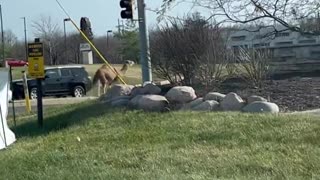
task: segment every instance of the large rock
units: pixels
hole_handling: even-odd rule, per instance
[[[117,99],[119,100],[112,101],[111,104],[112,107],[126,107],[128,105],[129,101],[129,99]]]
[[[185,110],[192,109],[194,107],[199,105],[204,102],[203,99],[204,98],[198,98],[188,103],[183,105],[181,109],[181,110]]]
[[[111,104],[111,103],[116,101],[120,101],[124,100],[128,101],[132,98],[129,96],[117,96],[112,98],[101,100],[101,103],[106,104]]]
[[[141,95],[145,94],[143,92],[143,87],[134,87],[132,90],[130,95],[133,97],[140,95]]]
[[[279,108],[277,104],[268,102],[258,101],[252,102],[254,103],[249,104],[242,109],[244,112],[255,113],[279,113]]]
[[[157,86],[151,83],[147,84],[146,83],[144,87],[134,87],[131,92],[131,96],[134,97],[138,95],[143,95],[152,94],[159,95],[161,93],[161,89]]]
[[[212,100],[208,100],[192,108],[192,110],[199,111],[214,111],[219,110],[219,103],[216,101]]]
[[[101,101],[106,101],[106,100],[114,98],[120,96],[126,96],[130,95],[132,90],[135,87],[131,85],[115,84],[117,85],[114,85],[108,90],[106,94],[102,95],[100,98]]]
[[[128,105],[130,106],[128,107],[134,108],[138,108],[139,102],[143,95],[138,95],[136,96],[130,100]]]
[[[205,96],[204,100],[214,100],[220,102],[224,99],[226,95],[216,92],[210,92]]]
[[[193,88],[188,86],[177,86],[172,88],[166,93],[165,97],[170,101],[168,102],[178,103],[182,103],[180,104],[187,103],[193,100],[197,97]]]
[[[145,94],[153,94],[157,95],[161,93],[161,89],[157,86],[155,84],[149,83],[150,84],[146,84],[142,89],[142,93]]]
[[[263,102],[267,102],[267,99],[264,98],[260,96],[252,95],[253,96],[249,96],[247,99],[247,103],[250,104],[257,101]]]
[[[139,95],[135,97],[130,101],[130,106],[139,109],[141,109],[149,111],[165,111],[168,106],[169,102],[168,101],[164,96],[156,95]]]
[[[242,98],[235,93],[230,93],[228,94],[227,94],[225,98],[222,100],[221,104],[221,108],[226,111],[240,111],[243,107],[245,104],[245,103]]]

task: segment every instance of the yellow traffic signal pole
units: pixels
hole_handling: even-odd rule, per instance
[[[104,57],[100,52],[95,46],[83,32],[76,24],[65,10],[58,0],[56,0],[56,1],[60,7],[64,12],[70,20],[75,27],[80,33],[87,42],[91,45],[94,50],[98,55],[112,71],[114,73],[115,73],[121,82],[126,85],[126,83],[118,72],[116,71],[115,70],[110,64]]]
[[[26,71],[23,71],[23,75],[22,80],[23,78],[23,83],[25,98],[26,108],[26,112],[29,113],[31,112],[31,105],[30,101],[28,88],[27,79]]]

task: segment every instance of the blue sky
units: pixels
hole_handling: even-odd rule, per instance
[[[24,39],[23,22],[22,17],[26,17],[27,23],[27,28],[28,40],[33,39],[33,30],[31,25],[33,21],[39,20],[41,15],[47,16],[51,16],[54,21],[60,25],[61,31],[63,27],[63,19],[66,17],[64,13],[57,4],[55,0],[0,0],[3,12],[4,29],[11,29],[20,40]],[[79,23],[81,17],[88,17],[91,22],[93,31],[95,35],[106,35],[106,31],[110,29],[116,31],[116,26],[120,17],[121,8],[119,6],[119,0],[90,0],[85,1],[81,0],[59,0],[75,22]],[[190,6],[186,4],[182,4],[172,10],[169,14],[173,16],[183,16],[190,11]],[[147,11],[147,18],[148,26],[153,26],[157,24],[156,17],[157,17],[155,13]],[[163,0],[145,0],[147,7],[153,9],[159,8]],[[74,27],[69,23],[67,23],[66,28],[67,32],[74,31]]]

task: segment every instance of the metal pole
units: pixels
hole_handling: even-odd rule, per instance
[[[39,77],[37,80],[37,100],[38,116],[38,123],[39,127],[43,127],[43,110],[42,95],[42,83],[41,83],[42,81]]]
[[[120,19],[118,19],[118,30],[119,36],[121,32],[120,29],[121,25],[120,27]]]
[[[107,33],[107,48],[109,48],[109,33],[112,33],[112,30],[108,30]]]
[[[42,92],[42,80],[41,78],[37,78],[37,107],[38,123],[39,127],[43,127],[43,109]],[[37,38],[35,39],[35,43],[40,42],[40,40],[41,39]]]
[[[9,70],[10,74],[10,86],[12,90],[12,105],[13,117],[14,125],[16,128],[16,121],[15,106],[13,94],[13,90],[12,75],[12,69],[11,65]]]
[[[66,21],[70,21],[70,18],[66,18],[63,20],[64,34],[64,47],[65,47],[64,51],[65,59],[66,57],[69,64],[69,58],[67,56],[67,40],[66,31],[66,27],[65,23]]]
[[[147,32],[146,20],[145,13],[145,5],[144,0],[139,0],[137,1],[138,5],[138,10],[139,24],[140,44],[141,59],[140,61],[142,69],[142,77],[143,83],[147,81],[152,81],[151,64],[149,48],[149,42]]]
[[[65,18],[63,21],[64,27],[64,45],[65,47],[64,52],[65,56],[67,53],[66,52],[67,46],[66,33],[65,20],[66,22]]]
[[[109,33],[107,31],[107,50],[109,47]]]
[[[5,51],[4,36],[3,24],[2,11],[2,7],[0,4],[0,9],[1,23],[1,32],[2,46],[2,62],[0,63],[0,67],[6,65],[4,64],[5,62]]]
[[[26,52],[25,57],[26,59],[25,60],[26,62],[28,58],[28,54],[27,41],[27,34],[26,23],[26,19],[27,18],[23,17],[24,23],[24,29],[25,43],[25,52],[26,50],[25,54]]]

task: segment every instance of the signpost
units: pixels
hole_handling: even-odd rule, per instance
[[[29,75],[34,78],[44,78],[44,65],[43,48],[43,44],[39,42],[34,42],[36,43],[29,43],[28,46],[28,62],[29,66],[28,67]]]
[[[28,64],[29,64],[28,68],[28,72],[30,76],[30,77],[38,79],[37,80],[37,95],[38,123],[41,128],[43,125],[43,114],[42,95],[42,80],[45,76],[44,69],[44,65],[43,48],[43,44],[41,43],[39,38],[36,38],[34,43],[29,43],[28,46]]]

